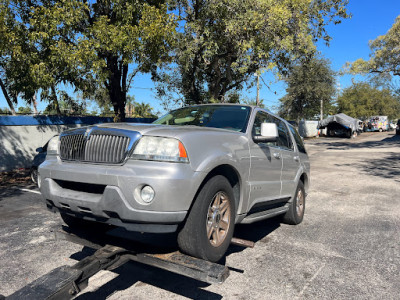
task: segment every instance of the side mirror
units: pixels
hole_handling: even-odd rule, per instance
[[[259,136],[254,136],[253,139],[256,142],[275,142],[279,136],[278,131],[277,125],[274,123],[262,123],[261,126],[261,135]]]
[[[36,149],[36,152],[41,153],[45,152],[44,151],[42,147],[40,147]]]

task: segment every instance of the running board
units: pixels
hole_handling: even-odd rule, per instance
[[[246,216],[240,223],[243,224],[249,224],[266,219],[268,219],[276,216],[282,214],[286,213],[289,209],[288,205],[285,205],[285,206],[266,211],[259,212],[252,214]]]

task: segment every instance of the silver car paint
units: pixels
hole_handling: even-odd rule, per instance
[[[211,171],[220,165],[228,165],[235,169],[240,181],[240,196],[236,221],[240,222],[255,203],[271,200],[280,197],[293,197],[301,175],[305,173],[307,181],[309,177],[309,162],[306,154],[299,153],[293,137],[290,133],[294,146],[292,151],[283,150],[276,147],[266,147],[270,149],[261,149],[260,145],[254,142],[251,135],[251,129],[256,113],[261,109],[253,107],[246,132],[244,133],[221,129],[190,126],[171,126],[163,125],[118,123],[97,125],[98,128],[111,128],[137,131],[142,135],[178,138],[183,143],[188,153],[189,163],[177,163],[133,160],[129,158],[124,165],[110,165],[73,162],[62,162],[59,157],[49,155],[39,170],[42,181],[41,189],[44,199],[52,200],[57,207],[66,202],[79,212],[79,206],[90,206],[95,215],[106,217],[103,211],[110,209],[107,197],[113,198],[112,207],[118,206],[118,214],[122,214],[125,220],[152,223],[178,223],[183,221],[201,184]],[[105,194],[95,199],[88,197],[87,193],[64,191],[56,187],[54,179],[107,185]],[[155,189],[156,197],[149,205],[135,199],[134,190],[148,183]],[[281,159],[273,157],[273,153],[281,153]],[[273,186],[280,187],[272,195],[271,191]],[[268,157],[265,151],[272,152],[272,157]],[[299,156],[299,163],[294,160],[294,156]],[[263,165],[269,158],[272,163]],[[308,190],[308,181],[304,185]]]

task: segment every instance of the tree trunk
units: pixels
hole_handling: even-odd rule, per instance
[[[52,100],[54,104],[58,115],[62,115],[59,105],[56,92],[55,86],[51,86],[52,98]]]
[[[34,96],[33,94],[32,103],[34,111],[34,114],[37,115],[38,115],[37,104],[37,92],[35,92]]]
[[[107,69],[110,70],[110,74],[108,80],[106,84],[111,102],[113,106],[114,110],[114,122],[125,122],[125,114],[126,92],[122,86],[122,81],[125,80],[124,86],[126,86],[126,78],[127,68],[122,63],[118,61],[118,56],[107,56]]]
[[[1,78],[0,79],[0,85],[4,95],[9,107],[12,114],[12,115],[16,115],[16,114],[13,103],[10,98],[7,91],[5,86]]]

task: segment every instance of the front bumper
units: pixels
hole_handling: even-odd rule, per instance
[[[40,166],[39,171],[41,182],[41,192],[48,208],[86,219],[117,225],[132,231],[151,232],[171,232],[176,231],[178,224],[184,220],[203,177],[202,172],[194,172],[189,164],[146,161],[137,161],[129,160],[123,165],[96,165],[92,164],[63,162],[58,157],[51,157]],[[135,191],[140,190],[143,185],[150,185],[155,191],[154,200],[148,204],[143,202]]]

